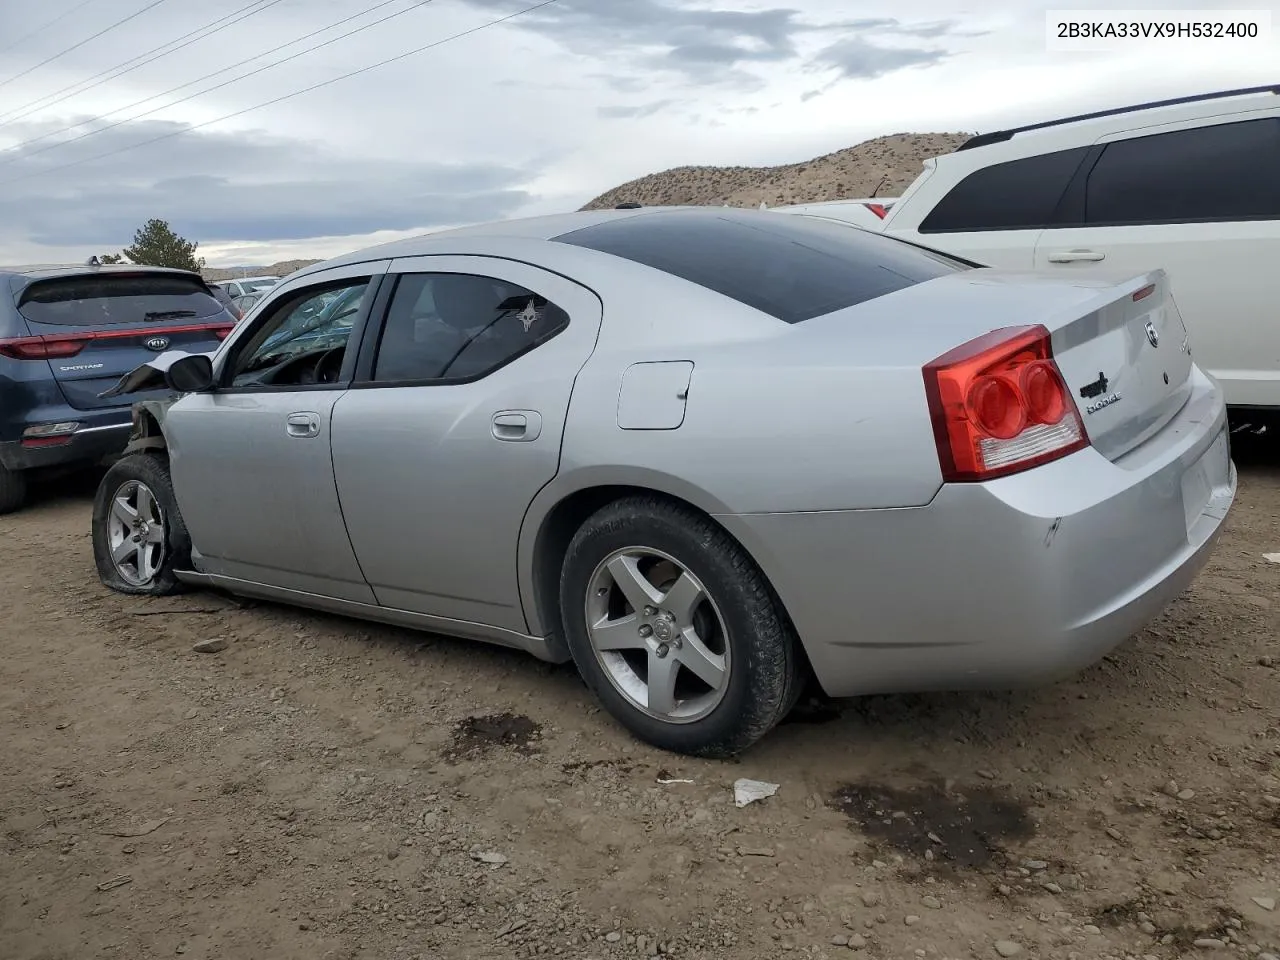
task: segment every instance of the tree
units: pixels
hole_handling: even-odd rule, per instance
[[[152,218],[136,231],[132,245],[124,249],[121,255],[106,255],[99,258],[102,263],[119,263],[125,258],[137,264],[159,266],[198,271],[204,267],[204,258],[195,256],[199,244],[191,242],[176,234],[165,220]]]
[[[124,262],[124,257],[120,254],[103,254],[98,257],[99,262],[102,264],[118,264]]]

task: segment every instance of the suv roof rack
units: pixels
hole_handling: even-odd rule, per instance
[[[958,147],[957,152],[1009,140],[1016,134],[1075,122],[1188,103],[1263,93],[1280,94],[1280,84],[1268,85],[1180,97],[1099,111],[976,135]]]

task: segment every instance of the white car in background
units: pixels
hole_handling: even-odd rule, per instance
[[[1280,412],[1280,285],[1275,278],[1280,251],[1280,84],[1166,100],[1050,121],[973,137],[952,154],[933,158],[878,224],[885,233],[996,267],[1076,274],[1101,266],[1129,274],[1164,267],[1186,323],[1197,362],[1221,382],[1228,404],[1247,415]],[[825,204],[820,216],[868,226],[865,216],[841,216],[838,208]],[[1120,394],[1132,388],[1117,371],[1102,371]]]
[[[244,277],[220,282],[233,299],[253,294],[261,295],[279,283],[281,278],[274,276],[256,276],[254,277]]]

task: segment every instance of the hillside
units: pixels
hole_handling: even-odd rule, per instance
[[[580,209],[607,209],[624,202],[638,202],[645,205],[725,205],[753,207],[763,202],[769,206],[871,196],[897,196],[917,177],[926,158],[951,152],[972,135],[963,133],[901,133],[873,139],[808,161],[771,167],[748,167],[684,166],[645,176],[606,191]]]
[[[249,268],[247,275],[277,276],[282,277],[319,261],[315,259],[296,260],[284,261],[267,266]],[[244,269],[233,269],[206,268],[201,272],[205,279],[211,281],[217,281],[233,279],[246,275]]]

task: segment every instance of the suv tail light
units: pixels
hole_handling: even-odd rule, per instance
[[[881,219],[886,217],[888,208],[883,204],[867,202],[862,205],[867,208],[867,209]]]
[[[984,481],[1037,466],[1089,446],[1083,423],[1052,354],[1050,334],[1042,325],[998,329],[974,339],[933,360],[922,370],[944,481],[951,482]]]
[[[60,335],[44,335],[5,339],[0,339],[0,356],[21,360],[44,360],[73,357],[80,353],[90,342],[150,337],[183,333],[211,332],[220,340],[224,340],[234,327],[233,323],[220,322],[214,323],[167,327],[130,328],[125,330],[115,329]]]

